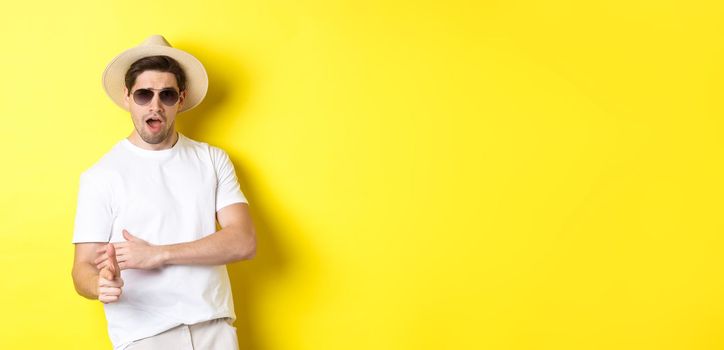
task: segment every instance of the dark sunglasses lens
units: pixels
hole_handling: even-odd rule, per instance
[[[150,90],[146,89],[137,89],[133,94],[134,101],[139,105],[144,105],[150,102],[154,96],[154,92]]]
[[[159,97],[161,101],[161,102],[168,106],[173,106],[178,101],[179,95],[175,90],[163,90],[159,93]]]

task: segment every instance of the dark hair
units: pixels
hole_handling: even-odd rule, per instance
[[[132,88],[135,83],[137,76],[146,71],[153,70],[151,71],[168,72],[174,74],[180,91],[185,91],[186,77],[184,71],[176,60],[168,56],[148,56],[135,61],[129,68],[125,76],[125,84],[130,94]]]

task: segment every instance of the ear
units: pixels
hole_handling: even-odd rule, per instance
[[[126,108],[126,109],[130,109],[130,100],[128,88],[124,87],[124,93],[123,91],[124,97],[124,104]]]
[[[182,110],[181,109],[185,101],[186,94],[186,90],[180,92],[179,97],[178,110]]]

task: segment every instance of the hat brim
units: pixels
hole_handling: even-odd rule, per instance
[[[204,98],[208,89],[208,77],[205,69],[202,63],[192,55],[184,51],[171,47],[155,45],[144,45],[131,48],[123,52],[114,58],[107,66],[103,73],[103,85],[106,92],[113,102],[125,110],[128,110],[124,102],[125,75],[131,64],[139,59],[150,56],[163,55],[169,56],[178,61],[185,73],[186,77],[186,95],[184,103],[179,112],[183,112],[191,109],[197,106]]]

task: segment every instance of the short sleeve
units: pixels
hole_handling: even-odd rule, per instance
[[[226,152],[218,148],[212,146],[211,151],[217,177],[216,202],[216,210],[217,212],[224,207],[236,203],[249,203],[241,190],[235,171],[234,166]]]
[[[110,187],[101,185],[98,179],[94,178],[89,172],[83,172],[80,177],[80,184],[78,193],[76,213],[72,243],[95,242],[109,242],[112,229],[113,218]]]

